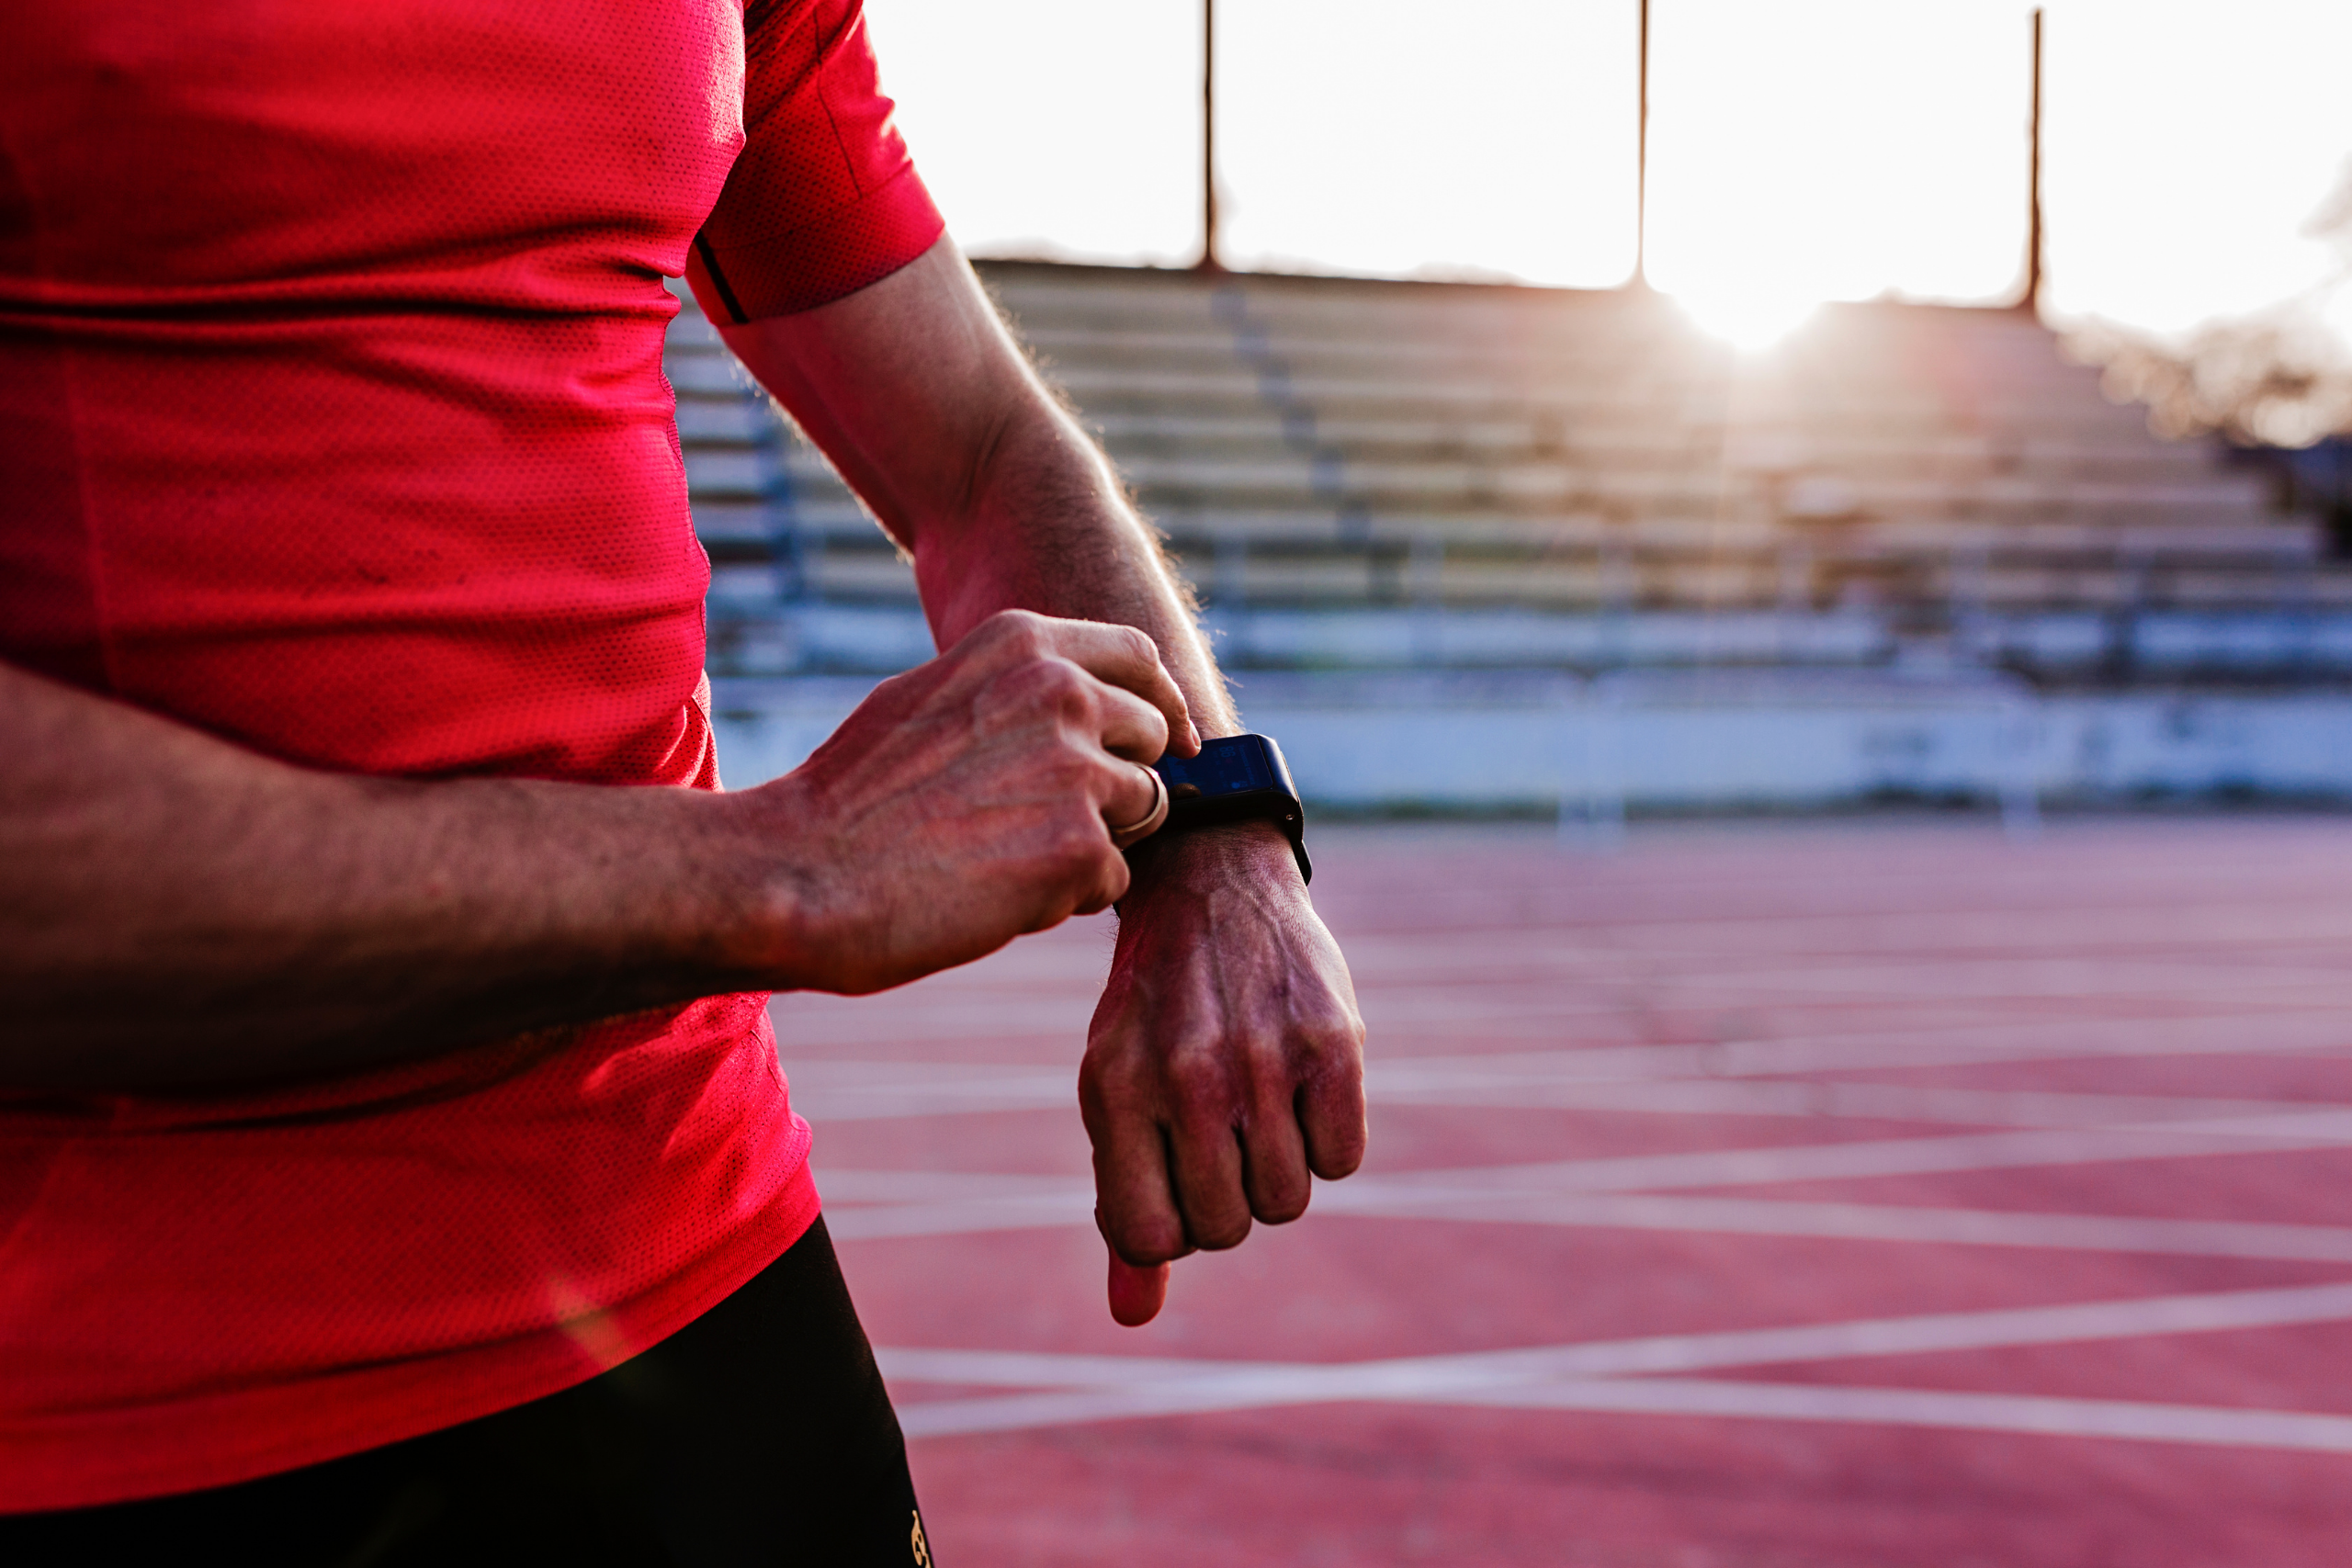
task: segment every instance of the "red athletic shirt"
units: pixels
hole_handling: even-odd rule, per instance
[[[431,777],[492,774],[714,789],[701,615],[708,566],[694,536],[661,346],[674,304],[662,280],[687,268],[713,315],[739,320],[808,308],[863,288],[921,254],[942,231],[880,96],[856,0],[380,0],[338,6],[289,0],[81,0],[0,11],[0,656],[273,755],[333,771]],[[760,996],[730,996],[296,1089],[182,1098],[0,1094],[0,1511],[76,1506],[227,1483],[376,1445],[510,1406],[582,1381],[692,1320],[785,1250],[815,1216],[806,1125],[791,1113]]]

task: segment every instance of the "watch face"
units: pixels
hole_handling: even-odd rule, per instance
[[[1262,740],[1253,735],[1204,739],[1200,754],[1188,760],[1164,756],[1156,765],[1169,787],[1171,800],[1214,797],[1275,787],[1275,782],[1265,758]]]
[[[1304,813],[1278,744],[1268,736],[1246,734],[1204,740],[1200,753],[1190,760],[1165,755],[1154,765],[1168,787],[1170,809],[1162,833],[1256,819],[1278,821],[1289,841],[1303,883],[1311,882],[1313,869],[1305,846]]]

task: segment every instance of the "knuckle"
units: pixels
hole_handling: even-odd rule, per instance
[[[1105,879],[1105,856],[1116,856],[1111,846],[1107,831],[1098,818],[1089,818],[1084,822],[1071,823],[1056,830],[1046,857],[1057,880],[1074,893],[1092,888]]]
[[[1242,1038],[1237,1056],[1247,1071],[1252,1102],[1263,1103],[1286,1102],[1300,1084],[1312,1079],[1330,1069],[1300,1042],[1277,1032],[1253,1031]]]
[[[1178,1044],[1170,1050],[1165,1067],[1165,1079],[1176,1110],[1193,1118],[1221,1111],[1232,1101],[1230,1076],[1212,1040],[1202,1039]]]
[[[1042,777],[1064,796],[1088,794],[1097,776],[1098,758],[1080,736],[1066,732],[1053,734],[1034,763]]]
[[[1313,1173],[1329,1181],[1345,1178],[1360,1167],[1366,1152],[1367,1128],[1360,1109],[1338,1125],[1315,1124],[1309,1142],[1309,1155]]]
[[[1044,625],[1044,617],[1032,611],[1021,608],[1007,608],[992,614],[983,625],[989,630],[1001,637],[1017,637],[1035,634]]]
[[[1015,659],[992,682],[993,700],[1017,721],[1036,728],[1053,728],[1083,712],[1084,705],[1091,701],[1083,673],[1065,661],[1049,657]],[[1065,740],[1063,750],[1070,750],[1070,741]]]
[[[1245,1210],[1206,1217],[1195,1224],[1191,1238],[1193,1245],[1205,1251],[1227,1250],[1239,1246],[1249,1234],[1251,1227],[1251,1218]]]
[[[1033,612],[1021,609],[1007,609],[992,615],[980,626],[980,634],[989,645],[1020,655],[1035,656],[1049,649],[1050,639],[1046,618]]]
[[[1303,1076],[1297,1083],[1296,1093],[1303,1104],[1337,1112],[1345,1111],[1362,1117],[1366,1101],[1363,1075],[1359,1067],[1351,1063],[1346,1068],[1323,1071]]]
[[[1075,663],[1042,651],[1025,668],[1023,672],[1030,693],[1042,705],[1057,710],[1091,699],[1090,680]]]
[[[1286,1178],[1270,1187],[1254,1207],[1255,1215],[1261,1222],[1271,1224],[1289,1224],[1303,1216],[1308,1208],[1311,1190],[1306,1182],[1293,1182]]]
[[[1158,644],[1140,628],[1130,626],[1120,626],[1117,632],[1127,654],[1139,660],[1156,664],[1159,662]]]
[[[1143,1054],[1127,1047],[1125,1041],[1106,1032],[1099,1032],[1088,1046],[1080,1066],[1080,1084],[1082,1110],[1091,1104],[1100,1110],[1107,1124],[1114,1108],[1141,1108],[1152,1102],[1152,1086]]]
[[[1106,1238],[1125,1262],[1137,1267],[1149,1267],[1176,1259],[1186,1252],[1188,1246],[1182,1224],[1172,1215],[1158,1213],[1105,1219]]]
[[[1067,874],[1093,871],[1108,845],[1107,833],[1099,818],[1090,815],[1080,818],[1063,816],[1048,831],[1045,851],[1046,860]]]
[[[1324,1072],[1351,1069],[1359,1062],[1365,1032],[1360,1020],[1351,1018],[1321,1023],[1300,1031],[1296,1037],[1296,1049],[1314,1071]]]

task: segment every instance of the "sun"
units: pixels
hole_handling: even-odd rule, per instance
[[[1756,282],[1733,279],[1718,285],[1705,285],[1676,290],[1670,296],[1690,320],[1702,332],[1744,353],[1761,354],[1777,346],[1807,322],[1825,301],[1800,288],[1769,287]]]

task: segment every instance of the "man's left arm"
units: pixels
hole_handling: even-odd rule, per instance
[[[1346,964],[1310,904],[1284,837],[1270,823],[1251,823],[1155,838],[1135,850],[1111,976],[1091,1025],[1079,1087],[1096,1169],[1099,1223],[1112,1249],[1111,1307],[1121,1323],[1148,1322],[1164,1297],[1168,1262],[1190,1250],[1237,1246],[1256,1219],[1279,1224],[1306,1210],[1312,1175],[1337,1179],[1356,1168],[1365,1145],[1360,1022]],[[1035,376],[951,240],[944,238],[916,262],[855,294],[810,310],[718,329],[728,344],[813,439],[910,555],[935,642],[944,649],[990,615],[1008,608],[1135,626],[1154,638],[1203,735],[1238,733],[1238,721],[1208,649],[1153,533],[1133,511],[1103,454]]]

